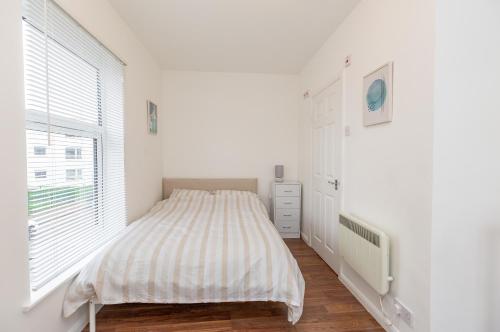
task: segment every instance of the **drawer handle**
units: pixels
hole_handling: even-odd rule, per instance
[[[285,214],[282,216],[287,217],[292,217],[292,215],[290,214]]]
[[[290,190],[286,190],[283,192],[287,193],[291,193],[294,191]]]
[[[282,226],[283,229],[289,229],[292,227],[290,226]]]
[[[290,205],[293,203],[291,202],[284,202],[285,205]]]

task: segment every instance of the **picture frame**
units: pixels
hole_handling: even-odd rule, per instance
[[[156,135],[158,130],[158,122],[157,105],[151,101],[147,100],[147,118],[148,130],[149,134],[154,135]]]
[[[385,123],[392,122],[393,116],[393,62],[388,62],[363,77],[363,122],[364,126],[370,126]]]

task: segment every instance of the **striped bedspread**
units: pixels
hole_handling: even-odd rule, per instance
[[[146,215],[126,228],[123,234],[82,270],[68,288],[63,305],[64,316],[68,316],[94,296],[97,303],[107,304],[128,303],[193,303],[249,301],[276,301],[285,303],[288,307],[288,318],[293,324],[298,321],[302,313],[304,290],[304,280],[295,260],[269,219],[265,208],[257,196],[251,192],[229,191],[218,191],[214,192],[187,190],[175,190],[170,199],[159,203]]]

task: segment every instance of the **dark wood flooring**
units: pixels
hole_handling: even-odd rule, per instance
[[[253,330],[268,331],[317,331],[384,332],[382,328],[340,282],[337,276],[317,254],[301,240],[285,240],[298,262],[306,283],[304,311],[300,321],[294,326],[287,322],[287,307],[281,303],[263,302],[207,304],[181,304],[167,305],[129,304],[105,306],[97,315],[97,332],[150,332],[185,331],[249,331]]]

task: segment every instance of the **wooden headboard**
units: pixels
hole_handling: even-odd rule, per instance
[[[169,198],[174,189],[213,190],[234,190],[249,191],[257,193],[258,186],[258,182],[257,178],[219,178],[215,179],[205,178],[201,179],[177,178],[164,178],[162,183],[163,193],[163,199]]]

